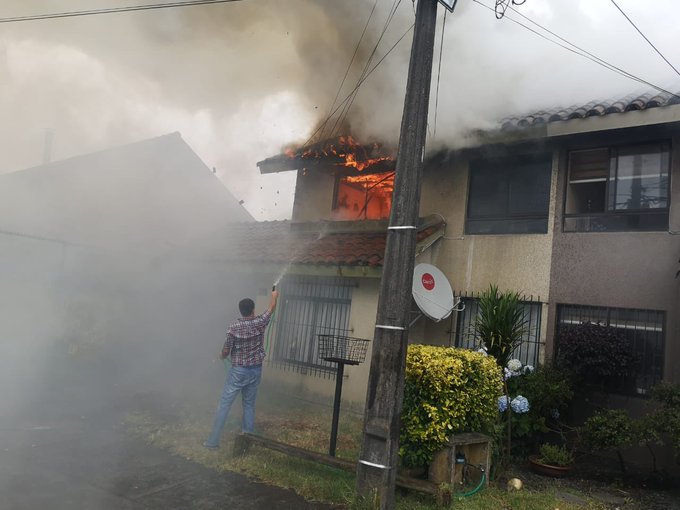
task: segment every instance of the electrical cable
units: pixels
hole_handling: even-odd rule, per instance
[[[615,0],[610,0],[611,2],[645,40],[655,51],[673,70],[680,77],[680,73],[678,70],[657,48],[645,35],[637,26],[631,19],[621,8],[616,2]]]
[[[582,49],[565,39],[560,37],[536,22],[523,15],[520,15],[547,32],[552,34],[578,50],[569,47],[544,35],[519,21],[506,15],[503,19],[507,19],[537,35],[542,38],[575,54],[588,59],[603,67],[630,79],[646,85],[660,92],[663,92],[680,100],[680,95],[674,93],[613,65],[602,59]],[[479,0],[471,0],[475,3],[489,10],[493,11],[494,9],[486,5]]]
[[[657,90],[678,98],[680,97],[669,91],[657,86],[610,63],[579,46],[569,41],[563,37],[538,23],[514,8],[510,7],[512,11],[536,26],[567,44],[579,51],[576,52],[569,50],[575,53],[582,52],[584,57],[596,60],[598,64],[615,72],[625,77],[649,86]],[[524,25],[509,17],[509,20],[519,24],[527,29]],[[547,39],[551,42],[558,44],[554,41]]]
[[[415,23],[410,26],[383,56],[366,74],[364,78],[360,80],[354,88],[333,111],[331,115],[333,115],[351,98],[353,93],[359,88],[385,59],[397,46],[411,30],[413,30]],[[303,145],[306,146],[316,135],[321,129],[323,124],[317,128]]]
[[[168,2],[153,4],[128,6],[124,7],[115,7],[89,10],[69,11],[32,15],[0,18],[0,23],[8,23],[33,21],[86,16],[150,10],[169,8],[193,6],[237,2],[243,0],[183,0],[185,1]]]
[[[347,77],[355,58],[366,31],[377,5],[378,0],[375,0],[371,11],[362,32],[360,37],[357,43],[352,56],[349,63],[332,104],[329,110],[329,114],[323,124],[327,123],[331,116],[331,112],[334,108]],[[325,129],[320,132],[319,139],[323,139]]]
[[[394,0],[391,11],[389,13],[384,26],[378,39],[366,63],[359,79],[361,80],[364,76],[371,63],[384,36],[395,15],[397,10],[400,5],[402,0]],[[336,126],[341,129],[358,93],[358,87],[354,92],[353,96],[347,104],[342,113],[338,117],[331,132],[331,135],[335,134],[336,130]]]

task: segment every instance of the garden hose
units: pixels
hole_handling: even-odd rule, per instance
[[[460,494],[456,494],[456,497],[460,498],[464,498],[469,497],[477,493],[483,486],[486,480],[486,474],[484,469],[480,466],[473,466],[481,470],[481,475],[479,484],[473,489],[467,492]]]

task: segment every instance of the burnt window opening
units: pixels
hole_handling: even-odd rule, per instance
[[[512,234],[547,233],[550,198],[550,186],[552,170],[551,155],[518,156],[471,161],[467,213],[465,228],[466,234]]]
[[[333,208],[333,219],[340,220],[377,220],[389,218],[392,202],[392,196],[394,188],[394,172],[382,173],[351,175],[339,177],[336,183],[336,190]]]
[[[571,151],[569,155],[568,179],[565,204],[564,230],[570,232],[627,231],[655,231],[668,229],[670,147],[667,142],[617,147],[606,147]]]

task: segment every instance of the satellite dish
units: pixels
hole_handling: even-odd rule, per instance
[[[433,320],[438,322],[448,317],[455,307],[453,292],[450,284],[443,272],[431,264],[422,263],[417,265],[414,269],[412,289],[412,294],[417,305],[423,314]]]

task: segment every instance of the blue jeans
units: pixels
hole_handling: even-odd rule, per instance
[[[242,432],[254,432],[255,399],[256,401],[257,390],[261,380],[262,365],[250,367],[232,366],[227,376],[221,397],[218,406],[213,426],[212,432],[206,443],[207,446],[214,447],[218,446],[221,434],[233,403],[239,391],[241,390],[243,411]]]

